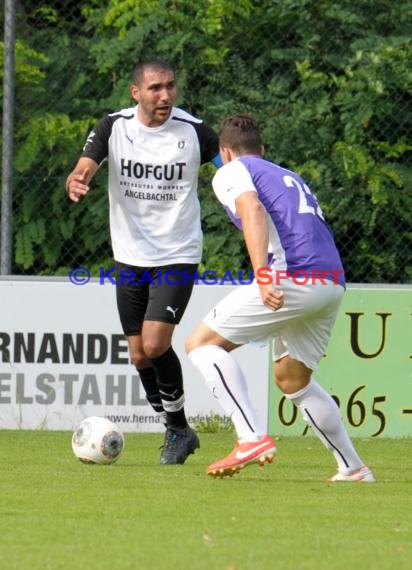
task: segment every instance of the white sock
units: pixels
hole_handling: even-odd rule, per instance
[[[364,464],[357,453],[351,441],[342,421],[340,411],[336,403],[330,395],[312,378],[308,385],[300,391],[293,394],[285,394],[286,398],[290,399],[300,410],[304,419],[312,428],[315,434],[326,447],[331,450],[337,462],[339,472],[347,474],[358,469]]]
[[[239,441],[246,441],[250,442],[259,440],[267,432],[261,425],[249,397],[246,381],[242,371],[235,359],[225,350],[221,347],[216,345],[204,345],[193,350],[188,355],[192,362],[203,376],[210,391],[217,400],[224,411],[231,419],[235,427]]]

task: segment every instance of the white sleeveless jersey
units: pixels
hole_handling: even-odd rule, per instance
[[[109,115],[102,119],[89,135],[82,154],[100,164],[107,158],[109,169],[108,185],[110,209],[110,228],[113,253],[116,261],[135,266],[152,267],[176,263],[197,263],[201,260],[202,246],[202,234],[200,220],[200,208],[197,192],[199,166],[210,161],[218,154],[218,137],[207,124],[180,109],[174,107],[168,120],[159,127],[145,127],[137,118],[137,105]]]

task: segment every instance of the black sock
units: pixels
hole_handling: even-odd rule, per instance
[[[180,361],[171,346],[167,351],[160,356],[150,360],[156,373],[158,390],[159,390],[162,404],[167,414],[167,426],[171,428],[184,428],[188,425],[184,410],[184,396],[182,371]]]
[[[138,372],[143,386],[145,391],[146,398],[150,405],[151,405],[155,412],[160,413],[164,411],[164,410],[157,384],[156,372],[152,366],[142,369],[136,368],[137,372]]]

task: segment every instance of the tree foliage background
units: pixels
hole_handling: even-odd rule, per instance
[[[223,117],[237,111],[250,111],[258,118],[263,130],[267,158],[302,174],[317,196],[332,228],[351,282],[376,283],[403,283],[412,281],[412,0],[397,2],[390,0],[239,0],[231,3],[224,0],[69,0],[51,1],[21,0],[17,2],[14,189],[13,212],[14,241],[13,270],[15,274],[67,274],[69,268],[81,265],[94,269],[112,266],[108,221],[105,167],[101,168],[89,196],[78,205],[71,205],[65,200],[64,181],[77,160],[89,130],[104,114],[131,104],[129,90],[132,69],[138,60],[153,56],[166,58],[178,69],[179,105],[202,118],[217,129]],[[203,267],[222,272],[249,268],[240,232],[236,233],[213,196],[210,183],[213,167],[202,167],[200,190],[205,238]]]

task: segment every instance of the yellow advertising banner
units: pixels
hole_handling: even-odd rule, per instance
[[[340,408],[343,419],[350,435],[357,437],[412,437],[412,288],[408,286],[348,286],[326,355],[314,373],[314,378],[333,396]],[[269,433],[276,435],[297,435],[306,433],[308,429],[294,405],[285,399],[273,381],[273,373],[270,369],[269,406]]]

